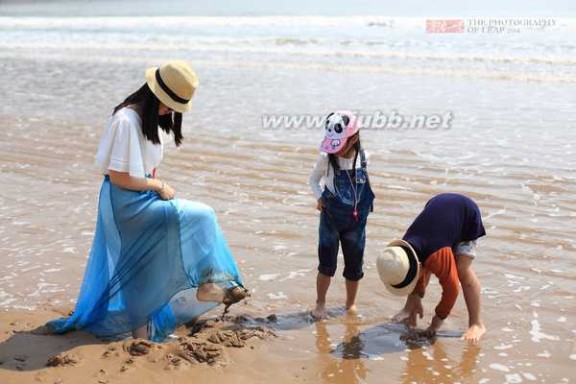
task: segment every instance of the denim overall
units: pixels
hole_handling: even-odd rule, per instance
[[[360,149],[359,155],[362,167],[356,170],[356,179],[354,184],[354,171],[334,169],[334,195],[328,188],[324,189],[321,199],[325,205],[320,216],[318,257],[319,263],[318,271],[327,276],[335,276],[339,246],[341,242],[345,266],[343,275],[347,280],[358,281],[363,277],[363,256],[365,245],[365,229],[368,215],[373,210],[373,202],[375,197],[371,188],[366,168],[367,164],[364,151]]]

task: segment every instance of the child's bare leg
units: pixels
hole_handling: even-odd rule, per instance
[[[210,302],[216,302],[220,303],[223,301],[225,292],[220,286],[214,283],[204,283],[199,286],[197,292],[196,296],[199,301]]]
[[[357,312],[357,308],[355,304],[359,283],[359,281],[354,281],[346,279],[346,295],[347,293],[346,302],[346,309],[351,313],[355,313]]]
[[[481,284],[471,266],[473,258],[463,255],[458,255],[458,273],[469,317],[469,329],[463,334],[463,339],[467,341],[471,341],[475,342],[479,341],[486,331],[486,329],[480,317],[481,307]]]
[[[326,310],[326,295],[331,282],[331,277],[323,274],[319,272],[317,276],[317,280],[316,284],[317,292],[316,308],[312,312],[312,316],[317,319],[320,319],[324,317]]]

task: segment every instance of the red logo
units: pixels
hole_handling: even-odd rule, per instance
[[[438,20],[426,20],[426,33],[464,33],[464,19],[440,19]]]

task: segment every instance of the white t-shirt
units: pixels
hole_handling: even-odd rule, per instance
[[[330,192],[335,193],[334,182],[333,184],[334,172],[332,166],[328,166],[329,164],[328,153],[320,152],[309,179],[309,184],[318,200],[322,195],[324,184]],[[352,170],[353,168],[354,157],[349,159],[336,156],[336,159],[341,170]],[[361,169],[361,160],[359,155],[356,161],[356,169]],[[368,154],[365,150],[366,161],[368,161]]]
[[[129,173],[132,177],[144,177],[153,173],[154,168],[158,167],[163,157],[163,136],[159,129],[160,144],[154,144],[145,138],[142,131],[141,124],[141,120],[137,112],[129,108],[122,108],[109,118],[100,143],[96,157],[96,163],[100,168],[103,174],[108,174],[110,170]]]

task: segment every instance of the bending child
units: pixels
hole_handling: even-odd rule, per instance
[[[435,315],[425,333],[431,336],[442,326],[443,322],[450,313],[457,299],[459,283],[462,287],[469,317],[469,326],[462,339],[477,342],[487,330],[480,318],[480,282],[471,266],[476,254],[475,248],[477,239],[485,235],[485,231],[478,206],[468,197],[453,193],[439,194],[429,200],[424,209],[408,229],[402,240],[393,240],[377,258],[377,265],[380,278],[391,293],[400,296],[408,296],[403,310],[394,317],[394,321],[404,321],[410,326],[416,326],[418,316],[423,318],[423,308],[421,300],[424,296],[431,274],[436,275],[442,288],[441,299],[435,310]]]
[[[325,137],[320,147],[321,151],[310,177],[310,185],[317,198],[317,208],[320,212],[318,255],[319,261],[317,280],[317,294],[316,307],[312,313],[313,317],[317,319],[324,317],[326,309],[326,295],[337,266],[337,257],[341,243],[344,260],[344,270],[343,275],[346,280],[346,309],[353,314],[356,310],[355,301],[359,283],[363,276],[363,258],[366,236],[365,229],[368,215],[371,211],[374,195],[371,189],[366,168],[367,164],[367,157],[361,146],[357,117],[352,113],[345,110],[329,114],[325,122]]]

